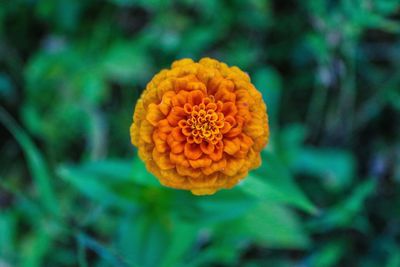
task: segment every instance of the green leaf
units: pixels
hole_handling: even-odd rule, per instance
[[[40,152],[36,147],[30,138],[23,130],[4,109],[0,106],[0,121],[12,134],[23,150],[28,164],[28,166],[34,180],[35,184],[42,206],[46,208],[50,212],[57,215],[59,211],[58,202],[51,184],[51,177],[49,173],[47,165]]]
[[[388,257],[386,267],[395,267],[400,266],[400,252],[399,247],[394,247],[392,252],[388,254],[391,255]]]
[[[4,100],[11,103],[11,102],[15,101],[16,97],[16,89],[11,80],[9,76],[5,74],[0,72],[0,100]]]
[[[323,179],[328,188],[335,190],[342,190],[349,187],[351,185],[355,175],[356,163],[352,154],[347,151],[335,149],[322,149],[318,148],[304,147],[301,151],[299,156],[294,164],[294,169],[298,172],[320,177]]]
[[[348,198],[345,199],[341,202],[336,205],[331,209],[324,212],[322,216],[311,223],[311,227],[317,231],[321,232],[337,228],[350,227],[357,228],[357,224],[355,222],[356,217],[364,210],[364,202],[370,195],[374,193],[376,186],[376,181],[372,179],[368,179],[360,184],[350,193]]]
[[[136,43],[132,42],[115,42],[110,48],[106,54],[103,62],[104,70],[107,76],[120,82],[125,83],[131,84],[138,81],[144,82],[147,81],[152,72],[151,67],[147,58],[145,49],[141,46]]]
[[[267,105],[269,120],[271,125],[276,125],[278,121],[278,116],[280,103],[281,91],[281,81],[279,73],[271,67],[260,69],[253,75],[252,81],[253,80],[256,87],[262,94],[264,101]],[[275,128],[274,126],[270,128]]]
[[[244,180],[241,186],[242,190],[263,200],[272,200],[293,205],[307,212],[316,213],[317,209],[308,199],[300,188],[295,183],[291,174],[288,169],[275,155],[268,151],[263,154],[263,159],[262,166],[248,175],[250,176]]]
[[[306,127],[302,124],[289,124],[281,129],[278,134],[276,138],[277,138],[277,153],[282,159],[282,161],[287,162],[291,169],[292,166],[298,159],[301,155],[303,143],[307,135],[307,131]]]
[[[139,194],[138,193],[139,188],[129,176],[126,175],[130,172],[126,172],[125,166],[114,162],[103,162],[103,164],[99,163],[90,163],[86,165],[78,166],[60,166],[58,169],[58,175],[70,183],[87,196],[106,205],[118,205],[124,207],[129,207]],[[94,164],[98,166],[98,168],[94,168]]]
[[[346,251],[348,249],[348,245],[342,241],[337,241],[333,240],[333,241],[317,249],[316,253],[311,258],[311,266],[323,266],[325,267],[338,266],[338,264],[343,255]]]
[[[194,241],[195,233],[195,228],[187,224],[183,225],[179,221],[173,220],[164,213],[155,213],[148,209],[123,217],[121,221],[117,242],[118,247],[124,257],[130,262],[138,266],[145,266],[149,267],[156,266],[174,266],[181,257],[183,253],[187,250]]]
[[[16,253],[15,255],[16,248],[15,250],[15,245],[17,230],[17,219],[14,212],[1,211],[0,216],[0,258],[6,258],[4,259],[10,258],[17,255]]]
[[[162,187],[161,185],[155,177],[146,169],[145,165],[142,160],[138,157],[134,157],[132,169],[134,173],[132,176],[135,181],[136,182],[141,185],[145,186],[158,187]]]
[[[51,247],[51,238],[45,228],[38,227],[38,229],[28,236],[23,244],[20,254],[24,256],[19,266],[26,267],[40,267],[44,265],[46,255],[49,251]]]
[[[255,205],[255,199],[247,194],[237,189],[233,189],[227,190],[220,191],[216,194],[209,196],[204,196],[200,197],[192,195],[186,191],[175,195],[176,198],[173,203],[172,210],[179,216],[185,219],[192,221],[204,223],[213,223],[230,220],[242,216],[251,207]]]
[[[185,266],[182,261],[184,257],[185,253],[187,253],[194,244],[199,231],[199,227],[196,223],[183,221],[179,220],[174,220],[170,228],[170,239],[164,256],[162,262],[159,266],[168,267]]]
[[[86,234],[80,232],[77,236],[78,243],[82,246],[94,252],[102,259],[107,262],[110,266],[120,267],[124,267],[133,266],[128,264],[115,253],[110,251],[111,250],[96,240]]]
[[[269,248],[302,249],[309,247],[310,241],[300,222],[293,212],[284,206],[274,202],[264,201],[248,211],[244,216],[231,224],[224,224],[222,232],[228,234],[235,236],[240,240],[246,239],[259,245],[264,246]]]

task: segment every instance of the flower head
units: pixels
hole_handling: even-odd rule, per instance
[[[172,64],[171,69],[163,70],[153,77],[137,102],[130,131],[131,141],[138,149],[140,158],[145,162],[148,170],[156,176],[163,185],[179,189],[186,189],[197,195],[212,194],[223,188],[231,188],[247,175],[249,170],[256,168],[261,164],[260,152],[267,143],[269,135],[268,120],[265,104],[259,91],[253,86],[248,75],[236,67],[229,67],[225,64],[209,58],[203,58],[197,63],[188,58],[176,61]]]

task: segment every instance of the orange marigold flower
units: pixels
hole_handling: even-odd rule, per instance
[[[148,170],[156,176],[163,185],[179,189],[191,190],[193,194],[199,195],[212,194],[223,188],[231,188],[247,175],[249,170],[256,168],[261,164],[260,152],[268,142],[269,134],[268,120],[265,104],[260,93],[251,82],[249,76],[236,67],[229,67],[224,63],[208,58],[203,58],[198,63],[188,59],[177,60],[172,64],[171,69],[163,70],[153,77],[137,102],[130,131],[131,141],[138,149],[140,158],[145,162]]]

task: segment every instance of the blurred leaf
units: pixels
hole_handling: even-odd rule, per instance
[[[138,193],[143,187],[138,186],[133,179],[133,171],[131,163],[116,161],[102,161],[90,163],[80,166],[62,166],[58,168],[58,175],[73,185],[83,193],[89,197],[104,204],[108,205],[112,204],[127,207],[133,205],[132,201],[136,201],[140,194]]]
[[[342,190],[348,188],[351,184],[355,175],[356,163],[353,155],[349,152],[344,150],[315,148],[309,147],[303,147],[294,165],[295,170],[298,172],[323,178],[328,188],[335,190]]]
[[[87,72],[87,73],[79,75],[76,86],[78,87],[82,87],[82,94],[87,103],[93,104],[97,104],[102,102],[105,98],[107,91],[107,86],[102,76],[99,72],[93,69]]]
[[[364,210],[364,203],[366,199],[374,193],[377,184],[375,180],[369,178],[360,184],[351,192],[347,198],[337,204],[332,208],[324,212],[322,216],[313,221],[311,225],[317,232],[321,232],[333,229],[334,228],[351,227],[356,228],[357,226],[354,222],[356,216],[360,215]]]
[[[311,259],[311,266],[322,266],[326,267],[337,266],[340,260],[343,256],[348,246],[346,243],[338,241],[333,240],[333,241],[317,249],[317,250]]]
[[[241,70],[246,71],[255,63],[259,62],[260,58],[261,50],[259,47],[254,47],[253,43],[246,39],[240,39],[233,43],[228,43],[226,46],[226,51],[222,52],[225,56],[220,59],[226,62],[231,66],[238,66]]]
[[[15,88],[10,79],[7,75],[0,72],[0,100],[5,100],[8,102],[12,102],[14,101],[16,97],[16,93]]]
[[[240,250],[239,245],[232,241],[232,236],[229,237],[223,236],[218,232],[217,235],[212,239],[212,243],[208,245],[196,254],[189,258],[188,257],[188,262],[183,266],[198,267],[211,266],[216,263],[220,264],[224,266],[234,266],[239,260],[240,256],[239,252]]]
[[[198,234],[198,224],[191,222],[186,222],[178,220],[175,220],[171,228],[170,233],[170,239],[167,246],[165,255],[164,255],[161,266],[166,267],[170,267],[185,266],[183,262],[184,256],[187,252],[194,244],[196,238]]]
[[[109,2],[111,2],[117,5],[124,6],[129,6],[134,4],[137,3],[137,0],[109,0]]]
[[[302,152],[303,143],[307,136],[307,128],[302,124],[297,124],[293,123],[286,126],[281,129],[277,137],[277,152],[282,159],[282,161],[287,163],[290,168],[292,168],[292,165],[297,162],[298,158],[302,156],[301,152]]]
[[[118,238],[118,247],[122,254],[131,262],[138,266],[149,267],[156,266],[160,266],[163,261],[164,257],[168,252],[171,253],[169,249],[171,233],[167,227],[169,222],[162,220],[163,217],[156,216],[154,213],[149,212],[145,213],[138,213],[132,216],[126,216],[122,220]],[[175,252],[179,254],[179,250]],[[176,224],[171,226],[176,227]]]
[[[133,170],[133,174],[132,176],[137,183],[144,186],[158,187],[162,187],[157,178],[152,175],[146,168],[144,163],[143,162],[139,157],[135,157],[133,161],[132,170]]]
[[[35,230],[32,234],[28,236],[23,244],[21,251],[21,255],[25,255],[24,256],[20,265],[22,267],[39,267],[44,266],[46,253],[50,252],[51,246],[51,240],[48,234],[45,229],[39,227],[39,228]]]
[[[396,87],[396,90],[387,90],[385,96],[388,102],[394,108],[400,111],[400,92],[399,92]]]
[[[262,94],[264,102],[267,104],[267,108],[269,117],[270,124],[276,126],[278,122],[278,115],[280,103],[281,91],[281,81],[279,73],[271,67],[260,68],[253,76],[252,79],[256,87]],[[276,127],[271,127],[272,129],[276,129]]]
[[[194,57],[210,47],[214,43],[218,32],[223,32],[219,29],[214,27],[209,27],[209,24],[204,26],[199,26],[195,28],[192,28],[183,35],[180,49],[179,50],[183,57],[187,56]]]
[[[146,54],[146,50],[141,46],[136,43],[132,42],[115,42],[110,48],[106,54],[104,60],[103,64],[105,72],[109,77],[119,82],[131,84],[139,82],[146,82],[149,78],[152,72],[150,63]]]
[[[133,166],[133,162],[129,160],[115,159],[109,159],[105,160],[102,160],[90,162],[83,164],[79,166],[79,171],[93,175],[102,179],[106,179],[112,181],[112,182],[133,180],[135,176],[137,170]]]
[[[2,211],[2,213],[0,213],[0,258],[4,258],[6,259],[10,258],[15,255],[15,243],[17,235],[17,229],[16,225],[17,219],[15,215],[16,214],[12,212]]]
[[[389,258],[388,256],[387,264],[384,266],[389,267],[395,267],[400,266],[400,251],[398,247],[394,249],[395,250],[391,252]]]
[[[245,215],[243,220],[238,225],[248,234],[250,238],[256,242],[268,247],[291,248],[306,248],[309,246],[310,242],[300,223],[293,213],[288,209],[281,205],[274,204],[273,202],[264,202],[254,209]]]
[[[222,233],[238,237],[249,241],[268,248],[293,248],[302,249],[306,248],[310,245],[310,241],[300,222],[295,215],[287,208],[282,205],[269,201],[263,201],[263,202],[252,208],[242,217],[232,223],[222,225]]]
[[[316,207],[310,202],[301,189],[297,186],[293,180],[293,178],[288,169],[273,153],[266,151],[263,155],[263,162],[261,167],[249,174],[248,178],[244,180],[241,186],[242,190],[263,200],[272,200],[293,205],[307,212],[314,213],[317,211]]]
[[[141,6],[155,11],[158,10],[165,10],[166,6],[167,8],[170,2],[169,1],[151,0],[107,0],[115,4],[123,7],[134,6]]]
[[[384,14],[388,15],[393,13],[394,11],[399,9],[400,8],[400,4],[398,0],[388,0],[384,1],[374,1],[374,6],[378,12]]]
[[[239,217],[246,213],[250,207],[254,206],[255,202],[254,198],[236,189],[224,190],[220,191],[216,194],[209,196],[204,196],[200,197],[192,195],[187,192],[180,194],[175,194],[176,198],[174,201],[172,210],[181,217],[190,221],[202,223],[212,223],[224,221]]]
[[[365,8],[359,9],[353,8],[347,5],[344,6],[348,6],[347,12],[349,10],[352,15],[352,21],[354,26],[362,26],[372,28],[380,28],[388,32],[394,32],[399,33],[400,29],[400,25],[396,21],[388,19],[384,14],[379,14],[370,8]],[[397,7],[399,7],[399,3],[397,3]]]
[[[107,248],[105,246],[89,236],[83,233],[79,233],[77,236],[78,242],[88,249],[94,252],[111,266],[120,267],[124,267],[131,266],[133,265],[128,265],[125,261],[113,253]]]
[[[82,9],[82,5],[81,1],[75,0],[60,0],[54,1],[50,0],[42,0],[37,3],[36,9],[39,16],[44,20],[50,21],[57,26],[62,29],[67,30],[71,30],[75,29],[78,25]]]
[[[179,266],[182,262],[182,256],[190,247],[193,243],[197,234],[196,227],[192,224],[173,219],[163,214],[156,214],[147,209],[143,211],[127,216],[122,219],[120,230],[119,228],[118,243],[119,249],[128,260],[138,266]]]
[[[0,121],[12,134],[21,147],[24,153],[30,170],[35,183],[35,186],[41,202],[42,206],[46,208],[50,212],[54,214],[58,214],[58,202],[56,199],[50,180],[51,180],[49,172],[47,168],[46,163],[41,154],[27,134],[20,127],[6,111],[0,106]]]

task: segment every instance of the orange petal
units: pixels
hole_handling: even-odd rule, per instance
[[[232,125],[228,122],[225,121],[223,126],[220,130],[221,133],[224,134],[228,132],[229,132],[232,127]]]
[[[217,106],[216,103],[209,103],[206,105],[206,109],[208,110],[212,110],[216,111],[217,110]]]
[[[236,100],[236,95],[233,93],[224,88],[220,89],[218,89],[217,93],[215,95],[215,99],[224,102],[235,102]]]
[[[170,153],[170,158],[171,162],[177,164],[175,165],[180,165],[186,167],[190,167],[189,162],[186,158],[182,153],[177,154],[175,153]]]
[[[184,150],[184,144],[186,143],[182,142],[174,141],[170,144],[170,148],[173,153],[182,153]]]
[[[153,103],[151,103],[148,107],[148,111],[146,116],[146,120],[152,124],[154,126],[156,126],[159,121],[163,119],[164,119],[164,114],[162,113],[157,105]]]
[[[162,97],[170,92],[173,92],[173,84],[171,80],[167,79],[160,82],[157,86],[157,94],[159,99],[164,98]]]
[[[172,108],[167,118],[168,121],[171,126],[177,126],[179,121],[185,118],[186,115],[183,108],[178,106],[176,106]]]
[[[192,144],[186,143],[184,149],[184,154],[188,159],[195,160],[199,158],[203,154],[200,148],[200,146],[194,143]]]
[[[167,139],[167,142],[170,148],[173,153],[181,153],[185,150],[184,149],[185,142],[175,140],[172,136],[173,135],[169,135]]]
[[[194,136],[194,141],[195,143],[200,145],[202,143],[203,139],[199,136]]]
[[[174,86],[176,91],[179,92],[180,92],[186,89],[187,85],[190,81],[189,81],[188,77],[183,77],[179,78],[176,78],[174,82]]]
[[[153,140],[155,147],[159,152],[164,153],[168,149],[168,145],[166,141],[160,138],[158,130],[155,130],[153,133]]]
[[[161,103],[159,104],[159,108],[162,113],[166,116],[167,116],[171,108],[172,103],[171,102],[172,97],[175,96],[175,92],[171,91],[167,91],[162,97]]]
[[[172,130],[172,128],[167,119],[164,119],[159,121],[157,127],[158,125],[158,130],[163,133],[169,134]]]
[[[229,122],[232,126],[235,126],[236,125],[236,121],[234,117],[232,116],[226,116],[224,119],[225,122]]]
[[[224,152],[225,152],[230,155],[233,155],[240,150],[240,147],[241,143],[239,138],[234,138],[236,139],[225,139],[223,140],[224,146]]]
[[[214,194],[217,190],[217,188],[212,187],[210,188],[201,188],[191,189],[192,194],[195,195],[199,196],[206,195],[210,195]]]
[[[144,140],[146,143],[150,143],[152,142],[151,137],[152,139],[152,135],[154,128],[147,120],[145,120],[141,123],[140,127],[140,131],[139,134],[140,138]]]
[[[242,128],[239,126],[235,126],[237,127],[233,128],[228,132],[224,135],[224,136],[228,138],[232,138],[237,136],[242,132]]]
[[[260,120],[253,118],[246,126],[245,133],[253,138],[257,138],[257,137],[265,135],[265,130],[264,125],[261,120]]]
[[[200,147],[203,153],[207,154],[211,154],[214,150],[214,145],[212,143],[208,142],[202,142],[200,145]]]
[[[189,126],[186,126],[182,128],[182,132],[184,136],[185,135],[187,137],[191,136],[192,130]]]
[[[195,90],[190,92],[188,97],[188,101],[192,106],[197,105],[198,105],[203,102],[202,101],[204,97],[204,95],[202,91],[198,90]]]
[[[221,159],[220,161],[214,162],[208,167],[202,169],[202,171],[205,175],[209,175],[215,172],[220,171],[224,169],[226,165],[226,159]]]
[[[195,90],[199,90],[205,93],[206,93],[207,90],[205,85],[201,82],[189,82],[186,87],[186,90],[194,91]]]
[[[138,145],[138,136],[139,138],[137,126],[134,122],[130,127],[130,131],[131,143],[136,146]]]
[[[217,106],[217,111],[220,112],[222,110],[223,106],[223,102],[222,101],[218,101],[216,102]]]
[[[212,162],[212,160],[208,158],[200,158],[196,160],[189,160],[190,165],[194,168],[209,167]]]
[[[235,116],[237,112],[237,110],[236,105],[232,102],[225,102],[223,105],[222,112],[224,115],[225,116]]]
[[[225,79],[223,80],[222,80],[219,86],[220,90],[222,88],[226,90],[231,92],[231,90],[232,92],[234,88],[234,84],[231,80],[227,80]]]
[[[218,161],[222,158],[223,152],[223,145],[222,141],[218,141],[218,142],[215,146],[214,152],[209,154],[209,157],[214,161]]]
[[[254,143],[253,139],[251,138],[247,135],[243,133],[238,137],[241,139],[241,147],[243,147],[247,149],[251,147]]]
[[[186,102],[187,104],[187,98],[189,93],[185,91],[178,91],[180,92],[171,98],[171,102],[173,106],[178,106],[183,107]]]
[[[186,114],[191,114],[192,112],[192,105],[188,103],[185,103],[184,106],[184,110]]]
[[[176,141],[184,141],[186,140],[186,136],[182,133],[182,129],[180,127],[176,127],[172,130],[171,135]]]
[[[171,169],[175,167],[175,163],[174,165],[170,160],[168,155],[164,153],[160,153],[157,149],[154,148],[152,153],[153,159],[156,163],[160,169],[165,170]]]
[[[227,160],[227,162],[226,166],[222,171],[223,173],[229,176],[232,176],[237,174],[238,172],[242,167],[245,162],[245,159],[241,159],[231,158]]]
[[[222,81],[222,77],[220,75],[216,75],[216,76],[209,80],[208,83],[207,90],[208,88],[208,93],[212,95],[215,94],[218,89],[219,86]]]
[[[193,63],[193,60],[189,58],[182,58],[184,59],[180,59],[173,62],[171,66],[173,67],[171,68],[176,68],[191,64]]]
[[[199,177],[203,174],[202,173],[198,168],[197,170],[191,167],[186,167],[181,165],[177,165],[176,168],[177,171],[180,175],[192,177]]]

